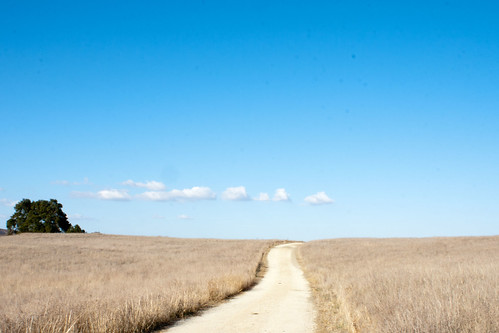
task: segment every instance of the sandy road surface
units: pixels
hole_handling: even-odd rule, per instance
[[[235,297],[226,303],[205,312],[200,316],[190,318],[179,322],[174,326],[161,332],[170,333],[193,333],[200,332],[204,333],[235,332],[241,333],[280,332],[298,332],[302,333],[313,332],[315,313],[311,302],[309,286],[296,260],[295,252],[300,243],[294,243],[277,246],[268,253],[268,270],[259,284],[249,291]]]

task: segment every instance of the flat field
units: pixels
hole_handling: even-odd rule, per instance
[[[2,237],[0,241],[0,332],[142,332],[154,329],[205,306],[212,304],[251,286],[255,280],[255,274],[265,252],[273,245],[274,241],[252,240],[179,239],[162,237],[143,237],[90,234],[21,234],[21,235]]]
[[[489,237],[473,237],[406,239],[343,239],[315,241],[304,244],[300,249],[301,262],[313,290],[318,312],[318,325],[323,332],[499,332],[499,236]]]

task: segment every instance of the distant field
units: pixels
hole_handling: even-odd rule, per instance
[[[274,241],[240,240],[181,239],[157,237],[139,237],[90,234],[86,235],[23,234],[3,237],[0,242],[0,332],[133,332],[148,331],[202,307],[221,300],[252,285],[263,254]]]
[[[319,314],[318,323],[322,332],[499,332],[499,237],[488,237],[437,238],[419,239],[344,239],[315,241],[305,244],[300,250],[302,265],[313,289]]]

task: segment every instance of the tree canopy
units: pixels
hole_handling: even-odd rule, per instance
[[[7,222],[7,227],[9,234],[24,232],[43,232],[47,233],[72,232],[86,232],[78,225],[72,226],[62,208],[62,204],[58,203],[56,199],[32,201],[28,199],[23,199],[15,205],[15,212]]]

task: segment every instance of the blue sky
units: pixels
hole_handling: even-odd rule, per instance
[[[499,61],[499,5],[494,2],[445,1],[389,2],[343,1],[277,1],[206,1],[94,2],[53,2],[4,1],[0,2],[0,221],[5,221],[13,212],[12,204],[25,197],[33,200],[54,198],[61,202],[72,223],[79,223],[86,230],[108,233],[186,237],[314,239],[344,237],[407,237],[499,234]]]

